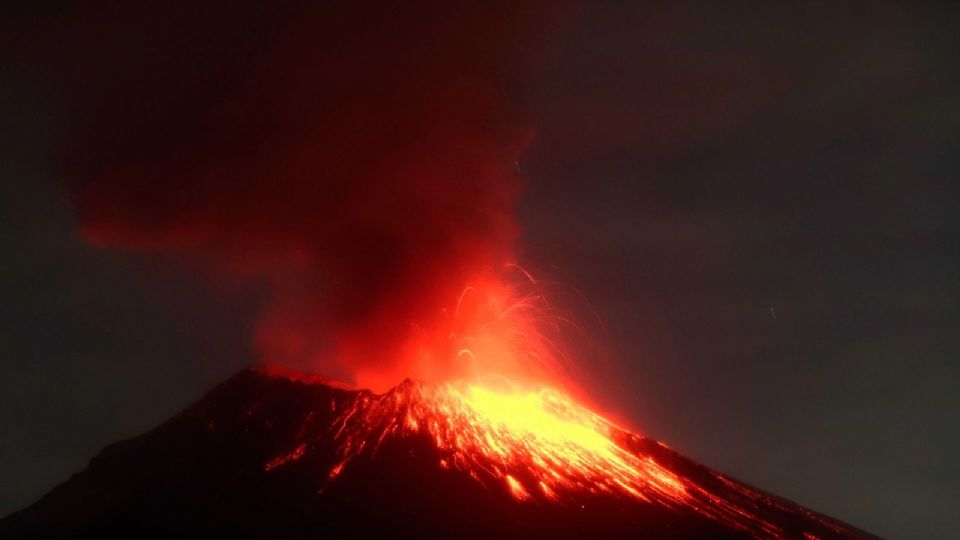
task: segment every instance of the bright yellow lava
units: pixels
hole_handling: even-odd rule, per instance
[[[428,386],[408,383],[384,395],[363,398],[344,414],[337,435],[344,440],[342,462],[346,464],[362,451],[378,445],[388,436],[407,434],[426,434],[434,441],[442,456],[439,466],[465,471],[481,483],[499,482],[518,500],[541,499],[553,501],[587,495],[610,494],[671,505],[683,502],[687,497],[686,488],[679,477],[650,459],[639,457],[616,444],[611,437],[615,428],[607,421],[579,405],[566,395],[551,389],[501,391],[467,383],[448,383]]]
[[[298,445],[264,464],[267,473],[305,458],[312,448],[336,448],[336,458],[327,473],[327,482],[333,482],[348,471],[352,462],[362,456],[373,457],[387,441],[426,437],[438,450],[423,457],[436,460],[438,468],[462,473],[487,488],[513,498],[519,504],[558,504],[573,509],[589,508],[596,500],[614,498],[627,503],[648,504],[692,511],[755,538],[783,540],[789,536],[776,523],[761,517],[758,508],[793,513],[802,512],[805,519],[812,519],[831,530],[847,534],[842,526],[770,497],[716,473],[700,471],[711,483],[701,485],[658,462],[648,450],[629,449],[639,438],[619,428],[561,392],[548,388],[525,390],[514,387],[502,390],[465,382],[430,384],[406,382],[384,394],[353,392],[346,403],[331,400],[329,406],[337,418],[313,436],[303,440],[297,435]],[[406,449],[424,448],[413,444]]]

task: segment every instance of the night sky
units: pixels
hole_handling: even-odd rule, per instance
[[[960,151],[960,11],[950,3],[786,2],[587,2],[519,28],[519,40],[476,48],[468,44],[501,36],[482,32],[449,52],[418,77],[423,86],[468,81],[479,64],[485,77],[507,80],[504,121],[491,122],[480,141],[509,144],[514,110],[535,128],[535,136],[516,161],[522,186],[516,206],[521,262],[580,290],[603,321],[603,352],[582,383],[605,409],[712,468],[888,538],[947,538],[960,527],[960,342],[956,328],[960,327]],[[109,442],[141,433],[172,415],[229,375],[259,359],[251,340],[271,293],[265,280],[221,275],[194,263],[195,252],[171,256],[144,250],[100,249],[83,238],[78,178],[121,148],[137,172],[151,171],[163,192],[192,185],[192,177],[164,182],[169,164],[153,154],[136,155],[98,128],[124,125],[131,111],[158,106],[152,114],[132,114],[138,129],[202,155],[230,130],[222,127],[196,142],[178,136],[182,125],[164,115],[167,93],[230,103],[235,79],[307,10],[296,2],[279,2],[275,8],[187,9],[173,1],[154,11],[46,3],[0,12],[0,185],[0,347],[0,515],[23,507],[75,472]],[[375,42],[387,15],[357,17]],[[306,75],[308,90],[338,74],[332,70]],[[257,122],[260,137],[270,142],[272,124]],[[463,108],[454,91],[443,106]],[[185,97],[169,110],[193,110]],[[141,195],[137,213],[155,200]],[[333,90],[318,101],[338,104]],[[254,78],[271,94],[270,80]]]

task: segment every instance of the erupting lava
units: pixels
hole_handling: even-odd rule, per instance
[[[534,539],[711,538],[727,540],[861,540],[875,537],[694,463],[654,440],[627,432],[595,414],[562,391],[543,385],[493,385],[465,379],[427,382],[406,381],[384,393],[348,389],[317,377],[244,370],[209,392],[204,398],[147,434],[109,446],[88,467],[29,508],[0,521],[0,538],[41,538],[167,537],[174,538],[381,537],[416,538]]]
[[[507,272],[519,275],[521,279],[508,281],[489,271],[480,274],[453,299],[448,308],[440,309],[432,318],[428,317],[411,325],[410,335],[390,359],[366,369],[347,359],[344,364],[351,367],[357,386],[383,392],[406,379],[429,383],[466,382],[481,386],[536,387],[544,386],[575,389],[570,377],[574,366],[569,360],[565,347],[571,335],[580,331],[547,297],[547,290],[552,284],[538,282],[525,270],[515,265],[506,265]],[[370,336],[359,336],[359,340],[370,341]]]
[[[420,433],[429,435],[440,452],[439,467],[462,470],[479,482],[502,481],[516,499],[575,500],[578,494],[617,494],[648,501],[654,498],[663,503],[678,503],[687,499],[686,490],[679,478],[651,460],[640,459],[613,441],[616,428],[560,392],[545,388],[535,391],[510,390],[497,391],[481,386],[462,383],[447,383],[430,386],[408,382],[386,395],[363,398],[342,415],[335,436],[341,440],[342,461],[332,471],[333,477],[359,453],[381,442],[384,437]]]
[[[534,292],[513,297],[515,289],[491,280],[465,289],[456,305],[433,333],[417,326],[403,364],[422,376],[422,381],[408,379],[384,393],[357,391],[346,405],[331,399],[329,407],[334,416],[325,430],[316,431],[311,425],[316,415],[308,415],[298,430],[297,445],[264,464],[267,473],[299,460],[316,448],[333,448],[334,455],[320,490],[328,489],[360,459],[373,459],[384,443],[416,439],[427,440],[433,447],[436,468],[466,475],[493,493],[507,493],[518,505],[531,503],[583,508],[599,498],[630,505],[651,505],[675,511],[690,511],[725,526],[759,538],[789,538],[778,525],[762,517],[756,501],[775,508],[779,503],[713,472],[710,480],[727,492],[738,492],[743,501],[691,481],[654,457],[656,452],[638,450],[650,440],[630,433],[578,403],[563,387],[571,387],[564,370],[560,325],[570,320],[556,315],[542,288],[522,269]],[[794,510],[781,504],[782,511]],[[820,526],[833,527],[827,520]],[[671,452],[658,442],[663,452]]]
[[[558,315],[544,294],[544,287],[522,268],[512,266],[530,285],[531,292],[517,295],[518,288],[488,277],[464,289],[452,310],[445,312],[433,331],[418,325],[408,342],[405,361],[398,363],[409,371],[404,383],[385,394],[364,397],[341,415],[335,437],[340,441],[340,461],[330,473],[333,479],[360,453],[388,437],[409,433],[426,433],[443,455],[438,465],[463,471],[479,482],[502,481],[516,499],[559,500],[577,492],[621,494],[643,500],[655,499],[670,504],[683,500],[687,493],[679,480],[653,462],[638,459],[612,441],[614,425],[575,402],[569,393],[560,390],[572,388],[563,352],[561,324],[569,324],[569,319]]]
[[[494,497],[500,492],[522,506],[567,508],[578,511],[612,503],[625,512],[644,507],[662,509],[681,515],[691,513],[748,537],[764,539],[797,538],[795,531],[788,530],[769,515],[788,515],[800,525],[819,532],[803,532],[805,540],[828,538],[862,538],[843,525],[753,489],[701,466],[679,473],[690,464],[662,444],[625,431],[582,406],[562,392],[544,387],[538,389],[502,388],[498,390],[462,381],[430,384],[407,381],[386,393],[352,392],[346,402],[331,398],[326,412],[310,411],[296,430],[295,446],[264,463],[264,472],[272,473],[315,455],[322,456],[333,450],[324,478],[318,478],[319,494],[335,488],[340,478],[350,473],[354,462],[375,462],[381,449],[390,444],[405,448],[419,447],[411,441],[425,441],[433,450],[420,458],[432,459],[434,468],[469,477]],[[327,420],[317,420],[327,413]]]
[[[340,462],[329,473],[333,479],[362,451],[373,451],[386,437],[417,433],[427,434],[442,454],[438,465],[463,471],[481,483],[500,480],[516,499],[565,500],[580,493],[621,495],[647,501],[653,499],[666,504],[678,504],[687,498],[686,488],[677,477],[650,460],[641,460],[614,442],[615,433],[625,433],[575,401],[570,394],[559,389],[572,386],[564,366],[561,326],[570,320],[557,315],[538,283],[523,269],[513,266],[530,284],[531,293],[516,294],[517,288],[489,278],[465,288],[452,311],[445,312],[434,332],[418,327],[408,343],[406,361],[399,363],[415,375],[417,381],[407,380],[386,394],[364,396],[338,418],[335,438],[339,441]],[[268,470],[303,454],[303,446],[267,464]]]
[[[0,522],[1,538],[397,538],[650,538],[795,539],[868,538],[849,527],[725,477],[590,411],[576,368],[596,361],[565,299],[512,263],[520,257],[520,227],[513,211],[522,186],[518,163],[534,137],[536,113],[526,107],[566,50],[544,46],[576,10],[555,2],[403,2],[385,9],[379,3],[321,2],[239,3],[228,10],[172,1],[145,9],[137,2],[113,2],[110,9],[80,9],[50,23],[57,47],[69,50],[52,85],[77,90],[63,104],[66,121],[60,168],[84,238],[99,247],[170,255],[224,285],[254,283],[264,298],[253,341],[257,356],[275,367],[242,371],[169,421],[142,436],[111,445],[79,473],[32,506]],[[314,375],[283,373],[277,366],[305,368],[351,381],[335,384]]]

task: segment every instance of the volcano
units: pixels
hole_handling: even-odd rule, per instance
[[[0,521],[1,538],[278,538],[282,537],[483,538],[579,538],[864,539],[877,537],[699,465],[658,442],[617,427],[558,391],[481,388],[464,384],[427,384],[408,381],[380,394],[313,377],[284,375],[252,367],[236,374],[170,420],[143,435],[107,446],[86,468],[32,505]]]

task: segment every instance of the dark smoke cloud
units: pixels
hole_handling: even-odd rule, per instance
[[[470,279],[515,257],[516,228],[510,211],[518,189],[514,164],[534,132],[524,118],[522,85],[532,67],[534,44],[556,20],[537,8],[445,3],[358,8],[343,2],[317,8],[288,3],[217,10],[179,2],[154,10],[136,2],[78,9],[52,24],[69,53],[64,59],[64,83],[76,87],[68,110],[72,124],[61,150],[62,171],[78,209],[83,236],[98,246],[187,256],[212,272],[265,280],[273,292],[254,341],[264,360],[337,371],[337,366],[313,364],[327,357],[340,359],[339,375],[390,361],[382,352],[403,339],[412,324],[430,319]]]

